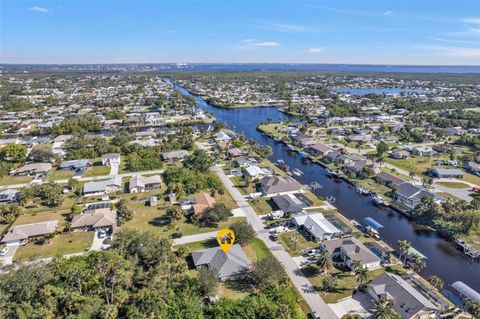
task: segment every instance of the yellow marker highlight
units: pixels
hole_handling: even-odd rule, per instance
[[[235,240],[235,235],[231,229],[226,228],[220,230],[217,235],[217,241],[222,250],[226,253],[229,251]]]

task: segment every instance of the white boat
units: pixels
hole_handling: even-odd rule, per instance
[[[382,195],[377,194],[373,194],[372,196],[372,200],[375,205],[380,206],[384,206],[386,204],[384,200],[381,196]]]
[[[357,193],[361,194],[362,195],[368,195],[370,193],[369,190],[366,189],[360,186],[357,186],[356,189]]]
[[[318,182],[315,181],[311,183],[310,186],[314,189],[318,189],[322,187]]]
[[[297,168],[293,168],[295,169],[292,169],[293,174],[296,174],[294,175],[299,176],[303,174],[303,172]]]

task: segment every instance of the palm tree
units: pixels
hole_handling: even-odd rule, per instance
[[[324,249],[320,254],[320,255],[317,261],[317,264],[322,271],[323,272],[325,273],[328,268],[332,267],[333,263],[332,259],[328,250]]]
[[[429,277],[429,281],[432,286],[439,290],[443,288],[444,283],[442,279],[437,276],[433,275]]]
[[[366,268],[362,267],[360,267],[355,270],[356,278],[356,279],[359,284],[362,284],[368,281],[370,277],[370,273],[369,272]]]
[[[415,254],[414,253],[411,257],[411,264],[412,268],[415,272],[419,272],[420,271],[424,268],[426,267],[426,263],[425,258]]]
[[[362,264],[360,260],[353,260],[352,264],[351,264],[353,271],[355,271],[360,268],[362,268]]]
[[[386,301],[381,301],[376,303],[373,309],[372,314],[374,319],[397,319],[401,318],[399,314],[392,308],[392,304],[390,302]]]
[[[465,307],[468,312],[472,315],[472,319],[480,317],[480,302],[476,302],[468,299],[465,302]]]
[[[400,240],[396,242],[400,253],[399,257],[401,261],[403,255],[404,259],[403,262],[405,263],[408,251],[411,247],[411,244],[406,240]]]
[[[330,292],[334,290],[336,286],[336,277],[330,276],[326,276],[322,281],[322,285],[321,290],[326,292]]]

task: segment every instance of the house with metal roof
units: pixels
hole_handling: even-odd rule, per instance
[[[77,160],[71,160],[62,162],[59,166],[59,169],[66,170],[71,170],[76,171],[85,170],[89,165],[90,164],[88,159],[81,159]]]
[[[118,176],[112,179],[100,181],[96,181],[85,183],[83,189],[83,193],[85,196],[102,195],[110,193],[120,191],[123,185],[122,182],[122,177]]]
[[[312,214],[306,214],[294,216],[292,219],[292,223],[298,228],[307,232],[313,237],[318,240],[323,240],[332,239],[333,237],[341,235],[341,231],[335,226],[328,221],[322,213],[314,213]]]
[[[19,190],[15,189],[7,189],[0,192],[0,203],[12,203],[17,201],[20,199],[21,193]]]
[[[250,262],[240,245],[234,244],[226,254],[220,247],[216,247],[193,251],[191,255],[193,260],[194,265],[198,268],[203,267],[207,267],[215,271],[219,279],[223,281],[242,278],[246,275],[250,267]]]
[[[371,296],[374,302],[384,301],[388,301],[392,302],[393,309],[398,313],[399,313],[402,319],[408,319],[412,318],[425,319],[430,318],[439,311],[439,307],[433,303],[401,277],[391,273],[385,272],[383,274],[376,278],[366,285],[367,289],[367,293]]]
[[[464,177],[464,173],[462,170],[455,168],[435,168],[430,170],[430,175],[435,178],[462,178]]]

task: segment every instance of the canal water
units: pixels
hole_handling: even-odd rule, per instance
[[[293,120],[291,116],[281,112],[276,107],[234,109],[225,109],[213,107],[200,97],[192,95],[189,91],[179,86],[174,87],[184,94],[193,96],[196,100],[199,107],[214,114],[217,120],[225,122],[229,128],[250,138],[262,145],[267,144],[273,148],[272,162],[282,159],[292,169],[296,168],[305,173],[297,178],[302,184],[309,184],[314,181],[323,186],[318,193],[324,197],[332,196],[336,198],[334,205],[340,212],[349,219],[354,219],[361,223],[365,217],[369,216],[380,222],[384,227],[379,230],[381,238],[394,249],[398,240],[408,240],[414,248],[418,250],[428,258],[426,268],[421,271],[422,276],[426,278],[431,275],[436,275],[443,279],[447,289],[454,281],[461,281],[480,292],[480,263],[473,261],[462,254],[449,242],[438,236],[436,232],[428,230],[401,214],[389,208],[380,208],[373,205],[370,196],[359,195],[351,185],[343,181],[336,181],[326,176],[324,168],[320,165],[302,160],[297,153],[289,151],[283,143],[279,143],[255,130],[257,125],[269,119],[274,122]]]

